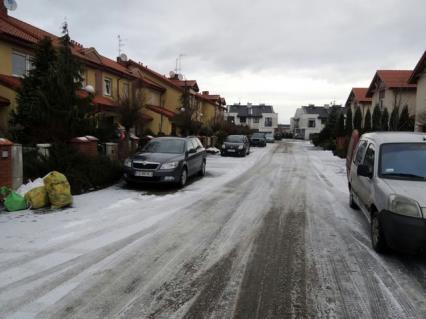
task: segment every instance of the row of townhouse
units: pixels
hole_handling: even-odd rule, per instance
[[[102,55],[93,47],[87,48],[72,40],[72,52],[82,63],[84,70],[82,76],[84,80],[84,88],[93,88],[93,102],[97,111],[98,125],[120,123],[119,112],[120,100],[124,98],[134,98],[136,94],[141,93],[144,98],[144,104],[142,120],[135,128],[135,133],[141,134],[143,129],[149,129],[155,134],[162,133],[169,135],[176,133],[172,118],[180,111],[181,97],[187,86],[190,90],[191,98],[196,105],[197,109],[196,119],[204,125],[209,125],[218,120],[223,119],[226,108],[226,101],[219,95],[212,95],[207,91],[200,93],[196,81],[182,80],[168,77],[157,72],[140,63],[129,59],[123,60],[119,58],[112,60]],[[50,37],[55,45],[59,37],[11,16],[1,1],[0,9],[0,134],[7,132],[10,112],[16,107],[16,93],[20,86],[21,80],[33,66],[31,62],[34,51],[34,45],[46,37]],[[83,89],[81,94],[88,94]]]
[[[237,125],[250,127],[252,130],[264,133],[274,133],[278,127],[278,114],[274,111],[273,106],[264,104],[254,105],[248,102],[246,106],[239,103],[236,103],[228,106],[225,116],[228,122]]]
[[[361,88],[352,88],[347,100],[345,106],[351,108],[353,113],[359,107],[363,116],[362,126],[364,124],[368,109],[372,115],[372,111],[377,104],[382,112],[386,108],[390,114],[396,106],[400,112],[407,106],[410,117],[415,119],[415,130],[426,132],[426,50],[423,55],[413,70],[377,70],[371,82],[369,87]]]

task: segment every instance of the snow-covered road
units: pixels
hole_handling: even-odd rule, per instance
[[[207,177],[195,180],[183,190],[163,189],[130,190],[118,186],[76,197],[73,208],[49,214],[35,214],[31,212],[0,214],[0,318],[291,318],[426,318],[426,257],[397,255],[379,256],[370,249],[368,225],[361,213],[348,208],[344,161],[333,156],[328,152],[318,150],[304,142],[284,141],[263,149],[256,148],[247,158],[209,156]]]

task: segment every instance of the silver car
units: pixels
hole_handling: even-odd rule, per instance
[[[407,132],[383,132],[364,134],[359,141],[350,164],[350,170],[348,174],[348,181],[350,197],[349,199],[351,208],[360,208],[369,220],[371,227],[371,239],[373,248],[380,253],[385,251],[389,248],[413,252],[418,252],[426,247],[426,134]]]

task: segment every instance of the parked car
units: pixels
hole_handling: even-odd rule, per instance
[[[274,143],[275,141],[274,135],[271,133],[265,135],[266,141],[268,143]]]
[[[282,140],[283,136],[281,133],[275,133],[274,136],[275,140],[280,141]]]
[[[186,184],[189,177],[198,174],[204,177],[206,170],[206,152],[198,138],[194,137],[178,138],[180,137],[160,137],[153,139],[138,153],[132,157],[126,159],[124,167],[124,179],[129,183],[175,183],[183,187]]]
[[[258,146],[265,147],[266,145],[266,141],[265,134],[263,133],[254,133],[250,138],[250,145],[253,146]]]
[[[384,132],[380,133],[370,133],[362,135],[355,150],[348,175],[349,195],[349,200],[351,208],[360,208],[370,221],[372,246],[378,253],[386,251],[388,247],[397,250],[416,252],[426,247],[426,198],[425,194],[426,186],[426,134],[406,132]]]
[[[245,156],[249,154],[250,152],[250,143],[248,138],[244,135],[230,135],[228,136],[227,136],[222,146],[221,153],[222,156],[229,155],[234,155]]]

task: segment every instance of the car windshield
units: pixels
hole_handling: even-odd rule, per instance
[[[426,143],[399,143],[397,144],[385,144],[381,147],[380,170],[380,176],[386,178],[410,180],[417,180],[426,181]]]
[[[266,137],[269,138],[273,138],[275,137],[271,134],[267,134]]]
[[[173,139],[165,139],[163,140],[153,140],[148,143],[143,150],[143,152],[150,153],[166,153],[179,154],[184,153],[185,147],[185,143],[183,140]]]
[[[263,138],[266,136],[264,134],[260,133],[254,133],[252,136],[252,137],[257,138]]]
[[[243,142],[243,136],[239,135],[229,135],[231,136],[227,136],[225,141],[228,142],[235,143],[239,143]]]

